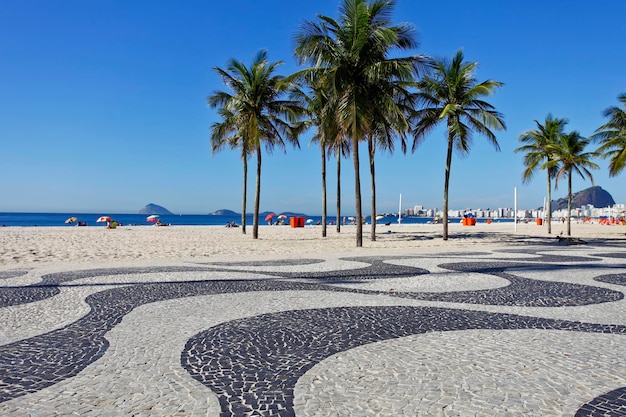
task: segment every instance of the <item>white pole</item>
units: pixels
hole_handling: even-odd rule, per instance
[[[401,220],[402,214],[401,216],[402,208],[402,194],[400,194],[399,205],[399,212],[398,221],[399,225],[401,224]]]
[[[514,191],[514,231],[517,232],[517,190],[515,186]]]

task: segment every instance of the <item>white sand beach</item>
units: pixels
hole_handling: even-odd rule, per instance
[[[328,227],[326,238],[321,237],[321,226],[308,226],[301,228],[261,226],[258,239],[252,239],[252,227],[248,226],[246,235],[242,234],[241,229],[218,226],[175,226],[165,227],[143,226],[125,226],[112,230],[101,227],[0,227],[0,266],[14,267],[18,265],[58,263],[85,264],[96,266],[114,263],[156,263],[198,261],[299,258],[311,256],[336,255],[411,254],[433,251],[464,251],[503,247],[511,245],[557,243],[557,236],[566,237],[566,224],[553,221],[552,234],[548,235],[546,225],[539,226],[534,223],[518,224],[516,229],[514,223],[479,223],[475,226],[465,226],[455,223],[449,225],[449,241],[442,240],[442,225],[378,225],[376,241],[370,241],[370,225],[365,225],[363,231],[363,248],[355,247],[355,226],[342,226],[341,233],[337,233],[334,227]],[[626,227],[617,225],[584,224],[572,223],[572,238],[587,240],[626,241]]]

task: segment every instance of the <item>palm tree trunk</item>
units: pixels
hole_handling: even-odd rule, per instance
[[[371,187],[371,241],[376,241],[376,195],[375,172],[375,165],[374,161],[375,153],[375,148],[371,136],[368,140],[368,149],[370,169]]]
[[[571,236],[571,214],[572,192],[572,170],[570,169],[568,173],[568,208],[567,229],[567,236]]]
[[[322,237],[327,237],[327,224],[326,226],[327,218],[327,206],[326,183],[326,157],[325,146],[322,142],[321,146],[322,166]]]
[[[448,198],[449,184],[451,165],[453,146],[453,137],[451,132],[449,132],[447,153],[445,173],[444,188],[443,207],[443,240],[448,240]]]
[[[358,138],[352,138],[352,145],[353,159],[355,175],[355,192],[356,226],[356,247],[362,247],[362,210],[360,182],[360,173],[358,143]]]
[[[341,150],[338,146],[337,157],[337,188],[336,211],[336,229],[337,233],[341,232],[341,185],[341,153],[340,155]]]
[[[259,218],[260,196],[261,172],[261,164],[262,162],[260,145],[258,145],[256,150],[257,152],[257,164],[256,183],[256,187],[254,207],[253,228],[253,239],[258,239]]]
[[[548,178],[547,182],[548,186],[547,199],[547,220],[548,234],[551,234],[551,179],[549,169],[548,170]]]
[[[244,170],[243,181],[243,186],[242,209],[242,217],[241,221],[242,225],[242,233],[246,235],[246,216],[247,194],[247,172],[248,168],[247,163],[247,156],[244,156],[243,161]]]

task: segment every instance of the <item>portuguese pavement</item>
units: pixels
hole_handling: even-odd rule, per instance
[[[462,416],[626,416],[626,245],[568,245],[555,244],[453,252],[410,253],[402,256],[315,257],[300,259],[189,263],[98,268],[2,268],[0,276],[0,415],[18,416]]]

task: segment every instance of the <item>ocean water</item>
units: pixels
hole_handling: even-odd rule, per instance
[[[103,213],[17,213],[4,212],[0,214],[0,227],[9,226],[56,226],[75,227],[75,224],[64,224],[69,217],[77,217],[79,221],[87,223],[87,227],[105,227],[107,223],[96,223],[97,218],[105,215],[110,217],[123,225],[154,225],[147,221],[147,215],[122,213],[118,214]],[[241,223],[241,215],[230,216],[214,215],[202,215],[185,214],[181,215],[160,215],[161,222],[174,226],[179,225],[222,226],[230,222]],[[433,220],[429,217],[403,217],[401,224],[425,224]],[[389,216],[377,221],[377,225],[384,225],[389,222],[394,225],[398,223],[397,217]],[[315,225],[321,221],[321,216],[305,216],[308,221],[307,225]],[[253,222],[253,217],[250,213],[247,217],[246,224],[251,226]],[[335,220],[335,216],[327,216],[328,223]],[[459,218],[451,218],[449,222],[460,222]],[[500,222],[511,222],[513,219],[499,219]],[[260,225],[267,225],[266,221],[261,218]],[[478,222],[483,222],[487,219],[478,219]],[[285,224],[289,224],[288,218]]]

